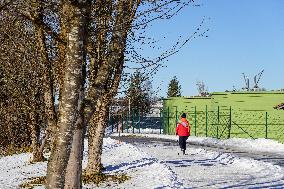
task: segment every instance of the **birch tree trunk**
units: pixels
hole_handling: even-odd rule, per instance
[[[82,174],[82,161],[83,157],[84,137],[85,130],[84,127],[83,115],[82,112],[79,118],[76,123],[76,127],[74,131],[71,152],[66,171],[64,189],[78,189],[82,188],[82,184],[81,180]]]
[[[82,80],[80,92],[79,97],[79,116],[76,122],[73,137],[71,153],[69,159],[66,172],[65,179],[65,183],[64,188],[67,189],[78,189],[82,188],[82,184],[81,180],[82,176],[82,165],[84,146],[84,138],[86,131],[86,126],[84,117],[85,103],[84,104],[85,96],[85,88],[84,88],[86,80],[86,67],[87,61],[86,44],[87,32],[85,35],[83,55],[84,61],[82,69]]]
[[[89,134],[88,143],[89,149],[88,154],[89,154],[87,167],[86,169],[86,173],[89,174],[93,174],[98,173],[102,171],[101,157],[102,151],[103,140],[105,132],[104,132],[107,125],[108,111],[107,112],[108,106],[109,105],[101,100],[98,104],[97,108],[92,120],[91,121],[91,125],[89,129]]]
[[[74,126],[78,116],[79,98],[79,91],[81,87],[82,74],[83,52],[83,45],[85,30],[85,22],[84,11],[79,2],[76,3],[67,1],[63,1],[63,7],[64,11],[63,17],[67,17],[68,22],[67,25],[67,40],[66,63],[66,67],[64,75],[64,83],[62,88],[61,105],[59,108],[60,110],[60,116],[58,122],[59,130],[56,136],[53,147],[51,155],[48,164],[46,189],[60,189],[64,188],[66,170],[70,154],[71,149],[72,137]]]

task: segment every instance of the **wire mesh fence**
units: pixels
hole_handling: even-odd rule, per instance
[[[179,110],[177,106],[172,108],[168,107],[160,110],[160,114],[155,116],[132,112],[126,112],[119,114],[110,114],[109,119],[109,126],[111,126],[112,132],[137,133],[175,134],[176,127],[181,114],[186,113],[191,126],[191,136],[199,136],[212,137],[220,139],[226,139],[234,137],[241,138],[260,138],[273,139],[283,143],[284,141],[284,111],[278,111],[274,110],[270,111],[258,111],[248,110],[246,111],[231,107],[228,108],[218,107],[212,110],[207,107],[198,107],[194,106],[185,111],[183,110]]]
[[[231,107],[227,108],[218,107],[213,110],[209,110],[207,106],[203,107],[198,107],[194,106],[189,108],[190,109],[186,111],[179,111],[177,107],[164,109],[162,113],[163,114],[163,118],[164,134],[175,134],[175,128],[177,124],[179,117],[182,113],[186,113],[191,126],[191,136],[208,136],[217,138],[222,139],[227,139],[232,137],[245,138],[267,138],[276,140],[280,142],[284,142],[284,111],[279,111],[275,110],[269,111],[257,111],[251,110],[243,111]]]
[[[157,115],[145,114],[138,112],[139,113],[132,111],[134,112],[126,112],[118,114],[110,114],[109,117],[109,125],[111,128],[112,132],[131,133],[149,133],[162,134],[163,132],[163,127],[162,123],[163,121],[162,114]]]

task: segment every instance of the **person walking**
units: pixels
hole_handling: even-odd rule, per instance
[[[184,112],[181,116],[179,123],[177,124],[176,131],[176,135],[180,136],[179,137],[179,145],[183,154],[184,155],[185,155],[186,145],[186,141],[190,135],[190,126],[189,122],[186,118],[186,114]]]

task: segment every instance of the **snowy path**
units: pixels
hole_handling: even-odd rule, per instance
[[[224,153],[230,153],[235,155],[235,156],[248,158],[252,158],[252,159],[271,163],[275,165],[278,165],[284,168],[284,156],[276,153],[263,152],[243,151],[242,150],[231,147],[226,147],[210,145],[204,145],[198,144],[191,142],[187,142],[187,147],[190,148],[202,148],[207,150],[208,151],[216,151]],[[148,146],[153,146],[151,145],[157,146],[157,144],[161,146],[175,146],[176,150],[178,146],[178,142],[172,140],[160,138],[155,138],[147,137],[149,138],[140,137],[142,138],[134,137],[121,137],[120,139],[125,142],[141,146],[141,144],[148,144]],[[117,140],[120,138],[113,136],[112,138],[116,139]]]
[[[177,178],[181,188],[262,188],[284,188],[284,181],[283,168],[284,157],[278,154],[272,153],[259,153],[242,151],[237,149],[224,147],[221,148],[207,145],[203,146],[190,144],[188,145],[187,156],[177,155],[178,151],[177,141],[165,139],[129,137],[121,137],[121,140],[134,145],[143,151],[151,155],[167,166],[173,171]],[[118,139],[116,136],[112,138]]]
[[[284,188],[284,145],[275,141],[263,139],[254,140],[244,139],[217,140],[213,138],[191,137],[187,140],[192,145],[188,145],[187,156],[178,155],[177,137],[168,135],[156,135],[146,134],[144,138],[131,136],[119,138],[126,142],[121,142],[112,134],[112,139],[108,137],[104,139],[103,147],[102,162],[106,169],[105,173],[112,174],[123,173],[131,177],[125,183],[104,183],[99,186],[93,185],[84,185],[83,189],[104,188],[150,189],[189,188],[263,188]],[[10,189],[18,188],[20,184],[32,177],[46,175],[46,170],[47,162],[42,162],[34,164],[28,163],[31,155],[25,153],[11,156],[0,157],[0,189]],[[87,148],[87,141],[86,139],[83,163],[83,167],[86,167],[88,155]],[[43,189],[43,186],[38,186],[37,189]]]
[[[204,145],[200,145],[189,142],[188,141],[188,145],[191,147],[196,148],[194,147],[199,147],[203,148],[207,150],[218,151],[224,153],[230,153],[234,155],[235,156],[247,158],[251,158],[255,160],[271,163],[271,164],[280,166],[284,168],[284,156],[276,153],[266,152],[259,152],[247,151],[243,151],[239,149],[236,149],[232,147],[228,147]]]

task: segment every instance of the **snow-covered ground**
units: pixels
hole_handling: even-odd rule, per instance
[[[271,163],[244,157],[239,157],[234,154],[205,149],[200,146],[192,148],[189,144],[186,156],[177,155],[178,150],[178,146],[167,146],[156,144],[133,145],[129,143],[122,142],[106,137],[104,141],[102,161],[106,168],[106,172],[111,174],[116,173],[125,173],[132,178],[121,184],[102,185],[98,188],[139,188],[143,189],[152,188],[284,188],[284,167],[278,166]],[[32,177],[45,175],[46,167],[47,162],[32,164],[29,163],[30,154],[19,154],[0,158],[0,189],[18,188],[19,184]],[[256,140],[246,139],[240,139],[218,140],[211,138],[207,138],[189,137],[188,142],[205,145],[218,146],[225,146],[229,148],[240,149],[244,151],[259,153],[274,153],[284,158],[284,145],[271,140],[261,139]],[[140,136],[170,139],[176,141],[177,137],[173,136],[154,134],[138,134]],[[86,166],[87,154],[85,150],[83,166]],[[96,186],[85,185],[84,188],[96,188]],[[132,134],[122,134],[126,136]]]
[[[187,141],[189,143],[200,145],[220,147],[225,147],[237,149],[250,152],[275,153],[283,156],[284,159],[284,144],[278,142],[274,140],[261,138],[259,139],[252,139],[236,138],[232,138],[224,140],[220,140],[215,138],[207,137],[198,137],[190,136]],[[159,138],[173,140],[175,141],[178,140],[178,137],[174,135],[170,135],[158,134],[160,130],[155,130],[147,129],[145,130],[141,130],[141,133],[120,133],[121,136],[134,135],[144,137]],[[117,136],[120,134],[116,133],[108,133],[109,136]]]

